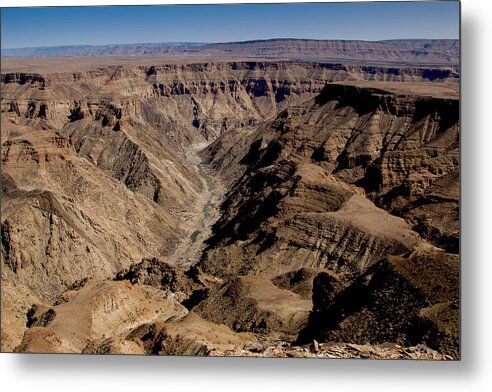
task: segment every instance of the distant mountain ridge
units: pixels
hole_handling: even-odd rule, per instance
[[[88,45],[69,45],[55,46],[33,47],[16,48],[2,49],[1,53],[2,57],[49,57],[60,56],[64,57],[69,56],[94,56],[117,55],[117,52],[124,52],[133,53],[136,55],[146,50],[152,50],[150,51],[160,50],[163,54],[177,48],[182,51],[185,48],[190,48],[207,45],[207,43],[191,42],[163,42],[161,43],[146,43],[124,44]]]
[[[351,40],[322,40],[279,38],[275,39],[219,43],[175,42],[127,44],[99,45],[84,45],[29,48],[3,49],[1,53],[3,57],[104,56],[172,56],[221,58],[221,57],[302,59],[311,60],[333,60],[425,64],[455,65],[459,63],[459,40],[451,39],[420,39],[373,41]]]

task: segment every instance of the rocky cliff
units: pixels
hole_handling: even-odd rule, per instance
[[[459,205],[457,194],[459,163],[459,113],[457,100],[394,94],[384,90],[333,84],[327,86],[311,101],[284,109],[273,119],[245,132],[232,131],[215,141],[203,154],[231,187],[222,205],[222,216],[214,226],[200,266],[206,272],[226,280],[238,275],[259,275],[278,281],[280,275],[308,267],[325,270],[314,278],[313,293],[314,308],[308,327],[300,332],[301,340],[312,339],[381,343],[391,341],[402,343],[422,342],[457,356],[459,344],[455,332],[458,327],[457,289],[458,271],[456,253],[459,247]],[[221,293],[224,303],[244,314],[241,302],[228,290]],[[214,293],[199,306],[197,311],[210,313],[209,300],[216,308],[220,302]],[[442,298],[433,297],[435,284],[450,294]],[[394,325],[389,321],[403,312],[407,315]],[[432,308],[432,321],[419,321]],[[318,287],[325,284],[321,276],[327,276],[329,284],[317,294]],[[265,283],[263,305],[268,302],[268,290]],[[414,274],[426,275],[425,279],[415,281]],[[395,300],[407,290],[408,297]],[[232,314],[234,310],[224,311],[220,315]],[[316,327],[330,332],[317,333]],[[441,274],[449,274],[442,282]],[[383,333],[384,327],[393,332]],[[370,332],[377,328],[381,334]]]

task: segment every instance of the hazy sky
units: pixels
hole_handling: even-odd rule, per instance
[[[413,38],[459,38],[459,3],[454,1],[437,1],[433,2],[398,2],[302,4],[252,4],[173,6],[85,7],[21,8],[2,8],[2,48],[89,44],[138,43],[180,41],[209,42],[222,42],[285,37],[323,39],[356,39],[371,40]]]

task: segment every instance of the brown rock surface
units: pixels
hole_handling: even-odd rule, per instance
[[[32,352],[82,352],[87,345],[95,341],[109,337],[117,336],[136,327],[144,322],[159,321],[164,322],[172,318],[186,315],[186,309],[180,305],[173,294],[158,290],[148,286],[134,286],[127,282],[88,282],[78,290],[64,294],[59,303],[47,310],[52,314],[49,318],[38,316],[43,322],[26,330],[21,344],[17,347],[15,351]]]
[[[316,277],[313,284],[314,309],[308,327],[301,335],[300,340],[314,338],[325,341],[425,343],[455,358],[459,357],[458,258],[428,244],[413,230],[417,230],[428,240],[451,251],[457,251],[458,229],[458,174],[459,161],[458,100],[398,95],[383,90],[337,85],[328,85],[313,101],[284,110],[272,121],[263,123],[246,133],[247,142],[235,143],[244,135],[232,131],[212,144],[204,154],[232,187],[222,206],[223,215],[215,225],[201,264],[205,272],[223,277],[254,273],[271,277],[304,267],[325,268],[326,283]],[[310,332],[310,328],[327,328],[329,332],[318,334]],[[401,215],[409,221],[395,217],[387,212]],[[446,291],[443,299],[435,296]],[[330,308],[328,313],[317,309]]]
[[[40,299],[24,285],[17,284],[7,278],[3,278],[1,288],[2,292],[1,331],[1,346],[2,352],[12,352],[15,348],[22,340],[25,328],[28,321],[27,316],[28,313],[34,303],[39,303]]]
[[[331,277],[321,274],[314,279],[313,288],[313,309],[308,328],[300,334],[300,340],[310,340],[313,336],[324,341],[348,341],[356,343],[375,343],[394,342],[400,344],[416,344],[424,342],[428,346],[455,358],[459,358],[459,299],[459,264],[458,257],[426,244],[405,256],[391,256],[369,268],[352,282],[347,288],[338,292],[334,291]]]
[[[225,351],[243,348],[250,345],[255,336],[245,333],[234,333],[228,326],[215,324],[201,318],[193,312],[189,312],[186,316],[170,322],[164,323],[160,322],[156,323],[144,324],[134,329],[130,333],[110,338],[93,341],[84,349],[84,353],[89,354],[140,354],[204,356],[216,351]]]
[[[439,183],[455,179],[459,163],[458,100],[396,95],[382,90],[336,85],[328,85],[316,99],[301,106],[293,106],[280,113],[274,121],[260,124],[245,135],[232,131],[212,144],[205,155],[220,173],[234,173],[224,180],[233,187],[222,207],[224,213],[217,226],[216,234],[221,241],[219,227],[239,226],[251,231],[246,225],[254,225],[254,231],[267,216],[258,217],[260,211],[254,212],[257,205],[264,201],[270,203],[272,208],[267,208],[270,214],[277,214],[275,208],[280,211],[279,200],[289,200],[301,181],[295,182],[301,167],[317,173],[312,175],[318,188],[323,176],[333,175],[341,180],[339,184],[346,183],[362,186],[370,199],[390,212],[410,218],[412,213],[406,211],[426,203],[431,208],[432,193],[439,188]],[[322,211],[326,206],[319,205],[320,195],[312,203],[307,193],[299,204],[317,203]],[[421,231],[432,241],[440,241],[425,230]],[[334,197],[334,191],[324,192],[322,197]],[[447,199],[455,203],[457,191]],[[234,216],[246,216],[235,224]],[[352,188],[352,193],[361,193],[361,188]],[[236,143],[245,137],[249,141]]]
[[[453,358],[447,355],[444,355],[423,345],[404,347],[395,344],[373,345],[364,344],[366,345],[335,343],[324,343],[319,345],[319,351],[315,353],[306,345],[302,346],[291,346],[283,343],[276,345],[272,345],[265,347],[261,353],[256,352],[250,349],[239,349],[224,351],[216,350],[211,352],[211,356],[244,356],[290,358],[313,358],[336,359],[344,358],[347,359],[407,359],[430,360],[452,360]]]
[[[418,237],[402,219],[395,217],[376,207],[369,200],[358,194],[356,189],[339,181],[322,167],[310,163],[297,166],[292,163],[283,162],[260,170],[225,201],[223,205],[225,212],[215,226],[215,236],[209,240],[210,248],[206,250],[201,266],[205,272],[222,277],[239,274],[260,273],[271,277],[304,267],[322,267],[341,273],[354,273],[362,270],[385,255],[405,252],[414,246]]]
[[[297,294],[304,299],[311,299],[312,295],[313,283],[314,278],[321,272],[326,270],[319,268],[307,268],[305,267],[298,270],[294,270],[278,276],[272,279],[272,283],[279,288],[289,290]]]
[[[191,309],[198,302],[205,298],[209,290],[221,283],[220,279],[205,274],[195,267],[184,268],[170,265],[163,261],[156,258],[146,259],[139,263],[132,265],[129,269],[119,272],[116,276],[116,280],[128,280],[133,284],[141,284],[151,286],[158,289],[166,291],[170,291],[176,295],[184,306]]]
[[[459,103],[457,99],[458,70],[450,66],[389,66],[277,60],[192,61],[151,58],[127,59],[92,59],[24,60],[2,69],[2,351],[113,353],[118,354],[308,356],[326,357],[459,358],[459,263]],[[382,349],[384,342],[414,347]],[[318,43],[305,43],[305,50],[321,50]],[[337,50],[349,44],[333,44],[322,50]],[[339,346],[327,347],[327,340],[344,341]],[[436,52],[450,43],[434,42]],[[395,61],[398,55],[379,48]],[[273,51],[282,50],[282,42],[276,42]],[[246,43],[240,50],[259,48]],[[296,340],[310,346],[292,346]],[[421,343],[447,355],[436,354]],[[372,345],[346,346],[355,342]],[[451,44],[448,61],[454,58]]]
[[[215,324],[200,317],[191,311],[188,315],[178,321],[164,324],[154,344],[154,353],[161,355],[209,355],[212,350],[227,350],[249,346],[254,339],[253,335],[245,333],[234,333],[228,326]]]
[[[236,331],[263,333],[276,333],[288,336],[295,336],[306,324],[312,306],[311,301],[303,298],[291,291],[278,288],[269,280],[262,277],[249,275],[233,279],[224,285],[211,292],[193,311],[206,319],[229,326]]]

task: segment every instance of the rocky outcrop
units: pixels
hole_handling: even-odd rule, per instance
[[[314,279],[320,272],[326,272],[328,271],[321,268],[309,268],[305,267],[298,270],[294,270],[278,276],[272,279],[272,283],[279,288],[289,290],[297,294],[302,298],[307,299],[311,299]]]
[[[28,320],[27,315],[33,304],[41,302],[41,299],[34,292],[24,285],[16,283],[9,274],[5,273],[6,268],[2,267],[2,283],[1,287],[2,301],[1,305],[2,309],[1,316],[1,346],[2,352],[12,352],[15,348],[22,340],[23,336]]]
[[[209,274],[224,277],[250,273],[261,274],[271,277],[304,267],[325,268],[341,273],[358,273],[387,254],[397,254],[410,250],[418,240],[418,235],[401,219],[392,216],[357,193],[357,189],[340,181],[320,166],[309,163],[296,165],[292,162],[281,161],[278,165],[270,165],[244,177],[246,181],[238,183],[238,188],[230,194],[222,206],[224,212],[221,219],[214,225],[214,235],[208,240],[209,246],[200,265]]]
[[[275,333],[291,339],[297,335],[300,330],[306,326],[308,317],[311,310],[311,301],[302,298],[294,292],[276,287],[270,280],[262,277],[250,275],[232,279],[227,283],[211,292],[204,301],[200,302],[193,310],[201,316],[216,323],[229,325],[234,331],[247,332],[253,332],[261,334]]]
[[[183,316],[187,313],[186,309],[178,303],[174,296],[148,286],[134,286],[127,282],[87,282],[84,286],[77,290],[65,292],[48,310],[39,306],[33,309],[31,318],[36,320],[25,333],[21,343],[15,351],[30,352],[82,352],[86,346],[98,340],[113,336],[117,336],[136,327],[144,322],[149,322],[153,320],[164,322],[174,317]]]
[[[250,346],[255,339],[253,335],[245,333],[235,333],[228,326],[215,324],[200,317],[193,312],[189,312],[186,316],[178,320],[165,323],[156,323],[144,325],[134,330],[126,336],[126,341],[137,341],[147,354],[168,355],[207,356],[212,353],[210,352],[231,350],[237,348],[244,348]]]
[[[205,274],[194,266],[186,268],[171,265],[157,258],[145,259],[125,270],[120,272],[116,275],[115,280],[128,280],[133,284],[141,284],[151,286],[161,290],[173,292],[185,307],[191,308],[207,296],[209,290],[221,283],[219,279]]]
[[[313,309],[308,328],[300,334],[300,341],[314,339],[332,341],[349,341],[357,343],[369,342],[374,343],[395,342],[399,344],[411,344],[424,343],[428,346],[455,358],[459,358],[459,263],[458,256],[447,254],[437,248],[420,248],[402,257],[391,256],[369,268],[346,288],[337,292],[332,277],[323,272],[314,279],[313,288]]]
[[[32,73],[24,73],[14,72],[12,73],[6,73],[1,75],[1,82],[5,84],[14,83],[22,85],[28,84],[29,85],[36,85],[41,88],[46,86],[46,79],[42,76],[38,74]]]
[[[399,211],[401,215],[414,224],[415,230],[419,231],[422,235],[437,246],[442,248],[451,253],[459,253],[459,232],[460,212],[459,207],[460,203],[459,172],[456,170],[439,178],[430,185],[424,192],[422,196],[418,197]]]

